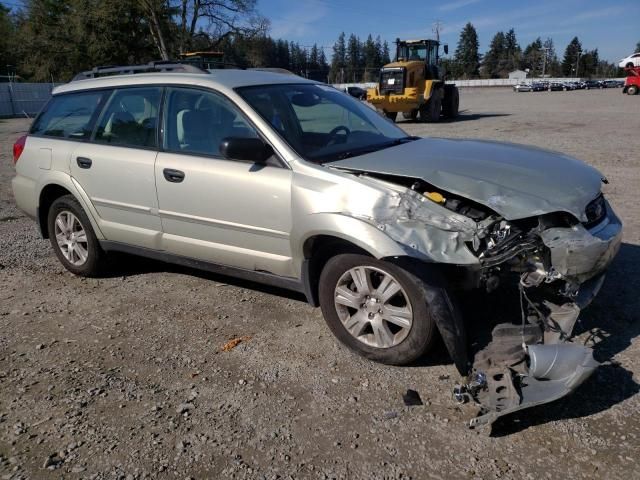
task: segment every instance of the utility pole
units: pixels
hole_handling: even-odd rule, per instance
[[[575,78],[578,78],[579,64],[580,58],[582,51],[580,50],[578,50],[577,55],[576,67],[575,72]]]
[[[436,20],[434,23],[432,27],[432,31],[434,34],[438,43],[440,40],[440,32],[442,28],[442,23],[440,20]]]
[[[545,77],[546,65],[549,48],[543,48],[543,61],[542,74],[542,78],[544,78]]]

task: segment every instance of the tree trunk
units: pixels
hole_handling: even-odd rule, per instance
[[[144,5],[146,8],[150,17],[149,20],[149,28],[155,44],[160,54],[162,60],[169,60],[169,56],[161,27],[155,6],[150,0],[144,0]]]

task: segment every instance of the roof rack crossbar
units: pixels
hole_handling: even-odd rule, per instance
[[[72,81],[82,80],[107,76],[160,72],[168,72],[191,73],[208,74],[209,72],[194,65],[168,60],[162,60],[160,61],[153,61],[146,64],[125,66],[115,66],[111,65],[105,66],[99,66],[87,71],[82,72],[73,77]]]

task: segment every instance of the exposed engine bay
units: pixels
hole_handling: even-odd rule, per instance
[[[467,344],[466,359],[453,358],[465,381],[454,388],[453,397],[458,402],[476,402],[479,407],[479,415],[468,423],[471,428],[486,425],[509,413],[558,399],[576,389],[598,366],[589,347],[571,343],[572,332],[581,310],[589,304],[604,282],[604,270],[618,251],[621,240],[621,224],[601,194],[586,206],[586,223],[567,212],[543,213],[534,217],[508,220],[487,206],[437,188],[424,180],[380,174],[362,173],[362,177],[402,187],[398,205],[389,213],[381,208],[374,220],[380,228],[402,241],[409,239],[411,248],[419,250],[423,240],[427,253],[433,251],[433,239],[440,235],[436,230],[451,232],[458,228],[460,233],[449,237],[460,244],[454,252],[447,252],[448,245],[439,245],[439,251],[451,256],[451,262],[464,271],[464,279],[455,279],[458,284],[491,292],[506,282],[518,288],[521,315],[510,322],[493,326],[485,343],[474,351]],[[442,325],[438,325],[448,349],[454,358],[461,353],[452,346],[455,341]],[[423,238],[415,236],[416,222],[425,222],[429,229]],[[437,205],[451,212],[451,218],[436,207],[432,216],[426,211]],[[474,263],[469,262],[460,253],[461,249],[473,254]],[[407,234],[399,228],[404,224],[414,229]]]

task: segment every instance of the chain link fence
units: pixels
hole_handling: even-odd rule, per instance
[[[43,83],[23,83],[9,82],[7,83],[0,83],[0,118],[17,117],[33,117],[39,112],[51,96],[51,92],[57,84]]]

